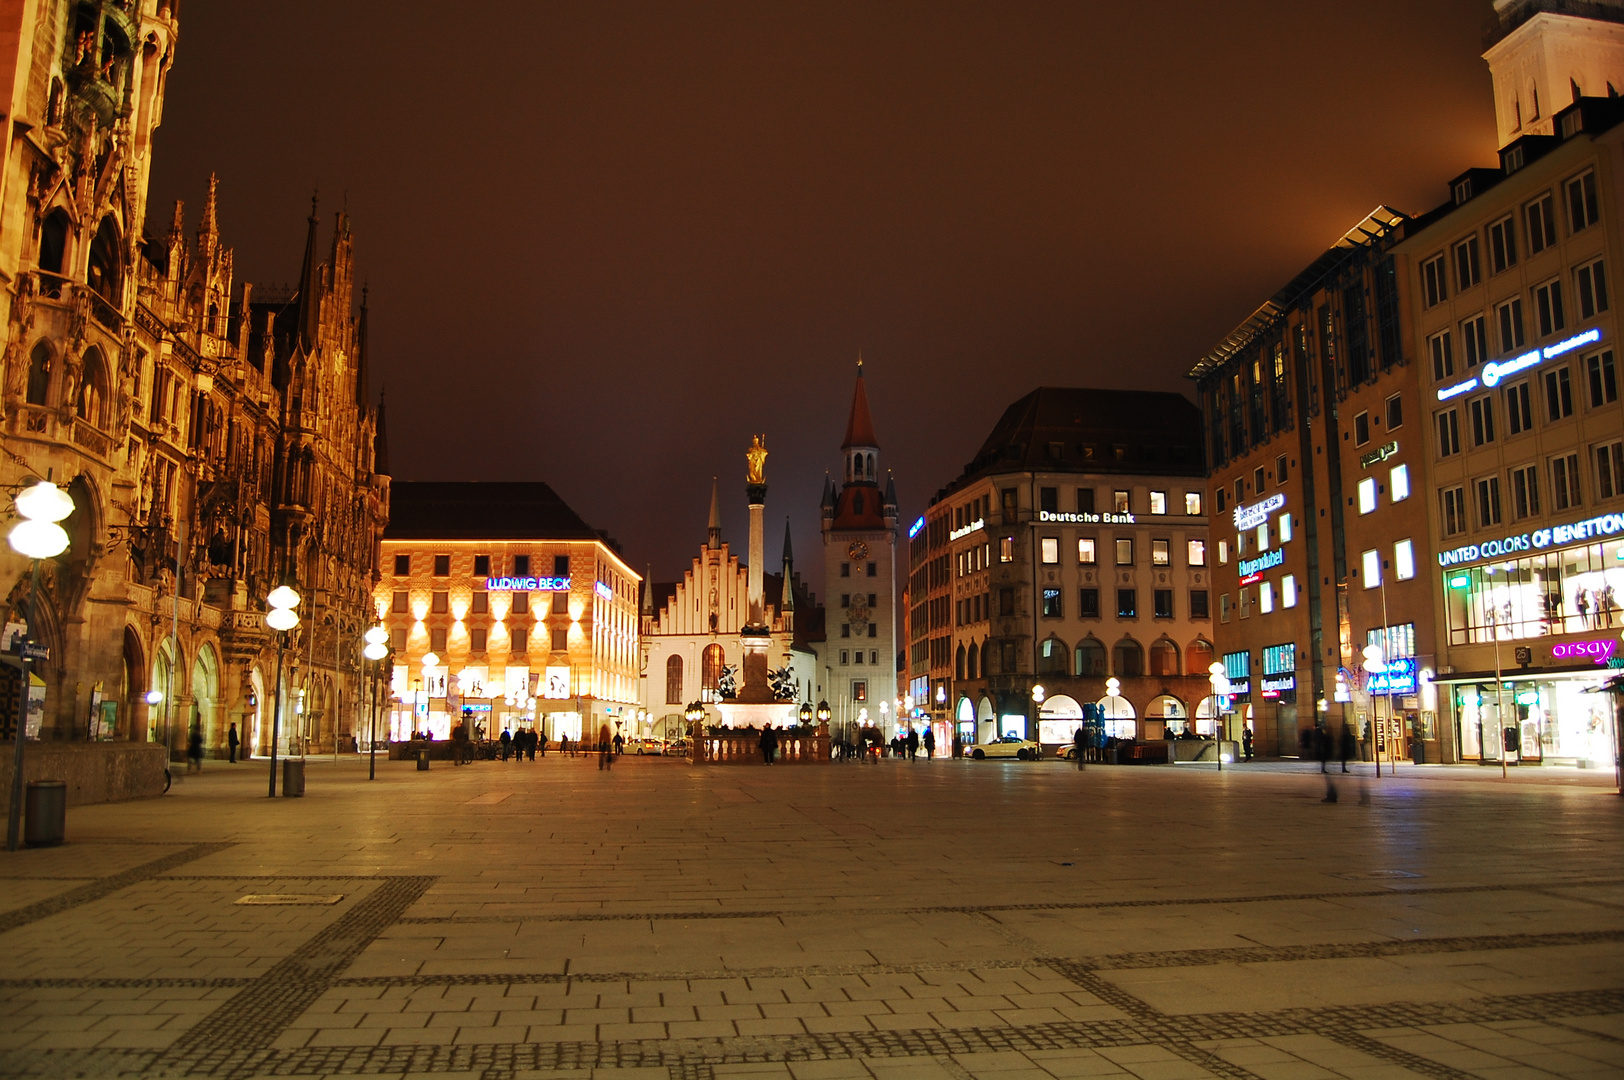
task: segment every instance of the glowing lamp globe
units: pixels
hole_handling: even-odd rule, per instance
[[[380,642],[370,642],[363,648],[363,654],[366,659],[374,661],[381,660],[387,655],[388,649],[386,645]]]
[[[163,696],[161,691],[155,689],[148,692],[145,696],[146,702],[150,705],[156,705],[162,702]]]
[[[69,546],[69,537],[65,530],[53,521],[24,519],[15,525],[8,536],[9,545],[20,554],[32,559],[50,558],[60,554]]]
[[[24,490],[16,496],[15,501],[18,512],[26,519],[47,522],[58,522],[68,517],[74,509],[73,500],[66,492],[51,482],[42,481]]]
[[[432,652],[428,652],[422,658],[422,663],[425,668],[433,668],[438,666],[440,657]]]
[[[298,614],[289,608],[278,607],[273,609],[266,614],[265,621],[268,626],[277,631],[288,631],[298,625],[299,619]]]
[[[382,625],[375,625],[367,630],[364,636],[364,640],[370,644],[387,644],[388,632]]]
[[[301,599],[298,593],[287,585],[281,585],[270,593],[267,598],[267,603],[271,608],[290,609],[299,605]]]

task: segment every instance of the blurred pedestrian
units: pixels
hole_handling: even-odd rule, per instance
[[[237,759],[237,753],[240,741],[235,722],[232,722],[229,727],[227,740],[229,753],[229,763],[235,763]]]
[[[909,761],[916,761],[918,751],[920,744],[920,737],[917,729],[910,727],[906,741],[907,755]]]
[[[778,736],[773,726],[769,723],[765,727],[760,736],[759,745],[766,765],[770,765],[773,761],[778,745]]]
[[[1252,730],[1249,726],[1243,730],[1242,741],[1243,756],[1245,761],[1249,761],[1253,760],[1253,744],[1254,738]]]
[[[932,727],[927,726],[923,735],[923,744],[928,761],[932,760],[935,743],[935,739]]]
[[[204,742],[200,727],[193,727],[188,742],[188,772],[200,773],[202,766]]]
[[[613,745],[608,724],[601,724],[598,736],[598,766],[600,770],[612,769],[613,759]]]
[[[508,760],[513,741],[513,737],[510,731],[505,727],[501,733],[499,741],[500,743],[500,757],[503,762]]]
[[[1080,725],[1075,729],[1073,741],[1074,754],[1078,771],[1084,771],[1087,737],[1084,726]]]
[[[614,735],[612,740],[613,744],[614,752],[617,756],[623,753],[624,747],[624,737],[618,730]]]
[[[1357,740],[1351,722],[1345,719],[1342,726],[1340,740],[1339,754],[1341,762],[1341,771],[1347,774],[1349,761],[1355,759],[1358,754]]]

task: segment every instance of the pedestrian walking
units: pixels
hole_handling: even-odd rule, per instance
[[[543,732],[538,730],[535,734],[532,746],[532,760],[534,760],[535,753],[538,749],[542,758],[546,757],[545,756],[548,741]]]
[[[765,764],[770,765],[773,761],[778,745],[778,736],[773,726],[769,723],[765,727],[760,737],[759,744]]]
[[[916,729],[910,728],[907,736],[906,743],[907,755],[910,762],[916,760],[918,751],[920,744],[920,736]]]
[[[1330,733],[1324,726],[1315,725],[1312,737],[1315,753],[1320,762],[1322,774],[1326,775],[1326,793],[1321,802],[1334,803],[1338,802],[1338,793],[1328,766],[1332,756],[1333,739]]]
[[[237,753],[240,741],[235,722],[232,722],[229,726],[227,739],[228,745],[230,763],[236,763],[237,757]]]
[[[200,773],[202,767],[204,743],[203,736],[199,727],[193,727],[188,743],[188,772]]]
[[[614,754],[618,756],[623,753],[625,739],[622,734],[617,731],[614,735],[612,740],[613,744]]]
[[[512,735],[508,729],[504,728],[500,736],[500,757],[502,761],[507,762],[512,745],[513,739]]]
[[[1253,732],[1249,727],[1243,730],[1242,741],[1243,757],[1245,761],[1251,761],[1253,758]]]
[[[932,760],[935,743],[935,739],[933,729],[927,726],[923,736],[923,744],[927,757],[927,761]]]
[[[1079,725],[1075,730],[1073,739],[1074,753],[1078,771],[1084,771],[1087,737],[1084,725]]]
[[[1345,719],[1341,728],[1340,744],[1341,772],[1348,773],[1348,762],[1358,755],[1357,740],[1351,722]]]
[[[602,724],[600,728],[598,739],[598,751],[599,755],[598,766],[600,770],[612,769],[613,759],[613,744],[611,740],[608,724]]]

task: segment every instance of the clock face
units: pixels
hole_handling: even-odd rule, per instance
[[[865,559],[868,553],[868,549],[866,543],[859,541],[855,541],[848,547],[848,554],[851,559],[856,560],[860,560]]]

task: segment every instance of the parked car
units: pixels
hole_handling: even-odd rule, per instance
[[[1040,744],[1011,735],[1004,735],[992,743],[974,745],[966,749],[967,755],[976,760],[987,758],[1014,758],[1020,760],[1038,760],[1042,753]]]

